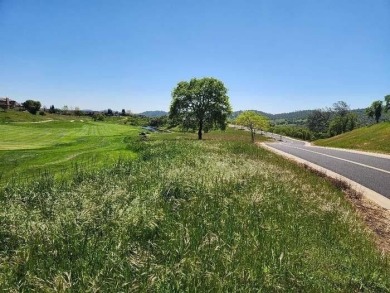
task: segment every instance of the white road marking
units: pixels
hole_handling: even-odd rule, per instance
[[[289,146],[289,147],[302,150],[305,151],[321,155],[332,158],[347,162],[351,163],[368,168],[385,173],[390,174],[390,171],[378,168],[368,165],[353,161],[330,155],[310,150],[305,149],[303,148],[291,146]]]

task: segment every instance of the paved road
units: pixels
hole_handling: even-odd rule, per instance
[[[310,146],[302,142],[277,135],[273,137],[279,142],[271,143],[267,143],[268,146],[295,156],[315,164],[339,174],[356,182],[390,199],[390,159],[386,158],[351,152],[344,150],[339,150]],[[266,136],[272,136],[268,132]]]

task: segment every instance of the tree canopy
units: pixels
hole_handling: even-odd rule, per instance
[[[357,125],[357,115],[351,112],[349,105],[343,101],[339,101],[334,103],[332,108],[314,110],[308,117],[307,122],[307,126],[316,138],[322,138],[337,135],[349,131],[353,130]]]
[[[357,122],[357,118],[356,114],[352,113],[349,106],[346,102],[342,101],[338,101],[338,102],[333,104],[332,115],[329,126],[329,132],[330,136],[334,136],[353,130],[356,126]]]
[[[390,108],[390,95],[386,95],[384,98],[385,102],[385,104],[384,108],[385,112],[389,112],[388,111]]]
[[[375,118],[376,123],[379,123],[379,120],[382,114],[383,108],[383,104],[381,100],[377,100],[372,103],[371,106],[366,109],[366,113],[368,117],[373,118]]]
[[[339,101],[333,104],[333,111],[336,115],[337,116],[343,117],[347,115],[350,111],[350,108],[348,104],[344,101]]]
[[[248,127],[250,131],[251,135],[252,142],[256,141],[255,140],[255,135],[256,129],[267,130],[269,126],[269,122],[267,118],[253,111],[244,111],[236,118],[235,123],[242,126]]]
[[[318,110],[313,110],[309,115],[307,119],[307,127],[308,127],[310,131],[312,131],[316,133],[326,133],[328,130],[331,117],[331,111],[326,109],[316,109]]]
[[[31,100],[27,100],[22,104],[25,109],[32,114],[34,114],[34,115],[39,111],[41,107],[41,103],[38,101]]]
[[[198,79],[194,78],[189,81],[181,81],[174,89],[172,93],[172,100],[170,108],[169,118],[181,125],[184,130],[198,130],[198,139],[202,139],[202,135],[203,131],[207,131],[214,128],[221,129],[225,129],[227,124],[227,118],[231,113],[231,108],[228,95],[227,97],[227,90],[222,82],[214,78],[210,78],[209,77]]]

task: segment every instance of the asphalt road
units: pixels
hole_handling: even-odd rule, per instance
[[[278,135],[273,135],[277,142],[271,143],[267,143],[268,146],[305,160],[337,173],[358,183],[390,199],[390,159],[370,155],[351,152],[344,150],[338,150],[319,147],[309,146],[303,142],[294,140]],[[266,136],[272,136],[272,134],[267,133]]]

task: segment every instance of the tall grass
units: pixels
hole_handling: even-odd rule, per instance
[[[139,153],[138,159],[131,161],[122,160],[111,166],[93,171],[76,168],[72,179],[58,182],[48,172],[32,184],[7,186],[0,193],[0,288],[6,291],[79,292],[261,292],[292,291],[315,292],[388,292],[390,288],[390,266],[387,258],[379,253],[360,221],[338,191],[325,180],[248,143],[233,141],[224,142],[216,141],[200,142],[180,139],[140,141],[134,139],[128,141],[128,149]]]

